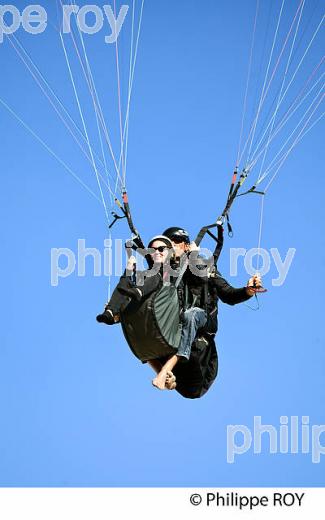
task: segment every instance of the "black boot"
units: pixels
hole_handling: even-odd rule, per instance
[[[118,322],[120,320],[116,320],[111,310],[109,309],[105,309],[103,313],[98,315],[97,316],[96,318],[97,322],[102,323],[104,323],[108,325],[112,325]]]

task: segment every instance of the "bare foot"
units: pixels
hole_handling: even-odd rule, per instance
[[[165,387],[169,390],[174,390],[176,387],[176,378],[174,374],[170,371],[167,372]]]
[[[153,386],[154,386],[161,390],[164,390],[166,387],[167,370],[161,370],[153,380],[152,382]]]

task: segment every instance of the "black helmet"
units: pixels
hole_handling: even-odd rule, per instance
[[[182,228],[178,227],[171,227],[167,229],[162,233],[162,234],[167,237],[171,240],[177,242],[184,242],[188,244],[190,243],[190,238],[188,232]]]

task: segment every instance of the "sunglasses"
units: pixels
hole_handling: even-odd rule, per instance
[[[180,244],[186,242],[184,239],[184,238],[178,236],[174,236],[170,238],[172,239],[171,240],[176,244]]]
[[[161,253],[165,251],[166,249],[170,249],[169,248],[168,246],[160,246],[156,247],[152,247],[149,249],[154,249],[155,251],[159,251]]]

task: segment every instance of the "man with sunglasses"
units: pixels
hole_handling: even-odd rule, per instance
[[[205,328],[209,333],[216,334],[218,327],[217,319],[218,309],[218,300],[231,305],[239,304],[248,300],[256,293],[256,289],[262,287],[262,281],[260,275],[256,274],[250,278],[245,287],[239,288],[234,288],[223,278],[214,265],[206,270],[206,266],[204,260],[195,255],[194,259],[186,270],[182,280],[181,287],[184,291],[186,287],[190,294],[189,302],[182,302],[185,309],[193,307],[193,302],[200,308],[206,308],[207,312],[207,322]],[[169,238],[173,244],[175,255],[181,259],[184,254],[191,256],[191,252],[200,251],[194,242],[190,243],[190,238],[188,233],[185,229],[178,227],[169,227],[162,234]],[[195,260],[202,264],[202,268],[203,276],[198,276],[200,267]],[[185,295],[180,291],[180,296],[183,300]]]
[[[182,228],[172,227],[165,230],[162,234],[172,241],[175,257],[179,259],[179,270],[177,274],[180,278],[178,288],[178,294],[180,303],[182,327],[180,343],[177,352],[169,357],[161,367],[152,365],[157,371],[157,375],[153,381],[153,385],[162,390],[166,387],[166,379],[170,374],[174,377],[173,371],[180,360],[190,360],[193,343],[198,335],[210,335],[210,342],[217,331],[217,303],[219,298],[224,302],[232,305],[246,301],[255,293],[253,286],[261,286],[261,278],[257,274],[250,279],[246,287],[238,289],[231,286],[217,271],[215,267],[206,270],[205,261],[196,254],[191,254],[198,250],[195,243],[191,244],[189,234]]]
[[[183,310],[182,314],[183,324],[182,334],[183,348],[186,359],[190,357],[191,346],[199,330],[206,334],[215,335],[218,329],[217,317],[218,313],[218,300],[231,305],[239,304],[248,300],[255,294],[257,288],[262,286],[261,276],[257,274],[250,278],[246,286],[241,288],[234,288],[223,278],[214,265],[207,267],[205,260],[197,254],[199,250],[194,242],[191,243],[188,232],[182,228],[172,227],[164,230],[163,235],[168,237],[173,243],[175,255],[179,257],[181,263],[184,256],[189,256],[190,260],[181,280],[179,294],[180,304]],[[194,257],[191,262],[191,255]]]

